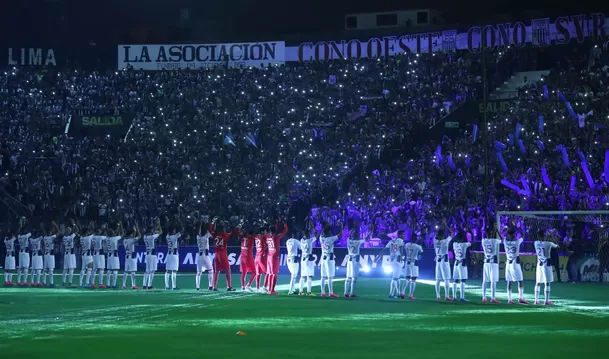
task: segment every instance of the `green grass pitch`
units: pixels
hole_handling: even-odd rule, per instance
[[[182,274],[178,280],[181,291],[107,290],[48,288],[0,288],[0,358],[150,358],[233,358],[243,356],[247,358],[384,358],[392,356],[420,358],[506,358],[531,357],[572,358],[604,357],[609,339],[609,286],[600,284],[554,284],[552,290],[555,307],[496,304],[481,304],[479,283],[470,283],[468,289],[469,303],[436,302],[433,286],[426,282],[419,283],[416,293],[417,301],[387,298],[390,279],[359,279],[358,298],[287,297],[285,290],[277,297],[255,294],[194,291],[194,275]],[[533,283],[527,282],[525,288],[527,299],[532,301]],[[499,298],[505,302],[505,282],[499,282]],[[161,272],[155,277],[156,288],[163,288],[163,276]],[[279,287],[286,290],[288,277],[280,277]],[[336,281],[335,291],[342,294],[344,281]],[[234,275],[233,282],[238,283],[238,276]],[[235,335],[242,330],[246,335]],[[319,285],[313,289],[319,293]]]

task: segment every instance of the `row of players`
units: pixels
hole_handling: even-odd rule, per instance
[[[275,287],[279,270],[281,240],[288,232],[287,224],[277,225],[241,234],[239,226],[228,233],[215,218],[206,230],[199,226],[197,237],[197,271],[195,287],[199,291],[202,274],[208,272],[209,290],[216,290],[219,273],[225,270],[228,290],[232,291],[229,260],[226,251],[229,238],[238,234],[241,244],[241,286],[243,291],[253,291],[252,284],[256,281],[256,291],[277,294]],[[135,278],[136,264],[135,247],[141,237],[137,224],[131,231],[125,232],[119,222],[116,231],[105,228],[94,229],[91,223],[86,234],[80,237],[82,252],[82,265],[79,285],[94,287],[98,273],[100,287],[115,287],[119,270],[118,249],[119,241],[126,235],[123,244],[125,248],[125,267],[122,288],[126,288],[127,276],[131,276],[132,288],[137,289]],[[325,226],[320,233],[313,233],[307,238],[302,231],[296,236],[302,239],[291,238],[286,241],[288,268],[291,274],[289,294],[295,294],[296,283],[300,272],[299,294],[312,296],[311,285],[314,273],[313,243],[318,237],[322,248],[321,268],[322,296],[334,296],[333,279],[335,275],[334,244],[343,235],[343,228],[340,224],[338,233],[333,234],[330,226]],[[49,285],[53,286],[54,254],[58,229],[54,222],[48,234],[42,226],[41,236],[33,238],[26,230],[20,230],[21,234],[6,239],[5,285],[12,285],[12,272],[15,268],[14,243],[16,239],[20,245],[18,277],[18,286],[27,283],[30,264],[30,248],[32,253],[32,282],[39,286],[46,285],[46,276],[50,274]],[[520,304],[528,304],[524,298],[522,270],[520,266],[519,252],[524,235],[518,228],[512,226],[502,234],[496,227],[491,231],[495,238],[485,238],[482,242],[484,254],[483,283],[483,301],[487,302],[487,283],[491,285],[491,302],[499,302],[495,296],[499,274],[498,255],[502,237],[507,258],[506,273],[508,301],[512,303],[512,283],[518,283]],[[465,301],[465,284],[468,278],[466,255],[470,243],[466,241],[465,231],[461,231],[452,245],[454,254],[452,277],[448,256],[449,247],[455,233],[443,222],[434,239],[436,270],[436,294],[439,301],[442,281],[445,288],[445,300],[456,300],[458,287],[460,300]],[[397,238],[390,240],[374,261],[380,260],[384,251],[389,250],[389,260],[392,272],[389,297],[407,297],[414,299],[418,269],[417,263],[423,250],[417,243],[405,242],[404,231],[397,231]],[[534,302],[539,303],[540,284],[544,284],[545,304],[552,305],[549,299],[550,285],[553,280],[552,268],[548,266],[550,249],[557,245],[548,239],[556,238],[553,231],[538,232],[539,239],[535,244],[538,261]],[[370,238],[361,239],[359,234],[352,230],[348,243],[347,274],[344,297],[355,297],[355,289],[360,267],[359,261],[361,244]],[[142,237],[146,248],[146,269],[143,282],[143,289],[151,289],[157,267],[156,242],[163,232],[159,222]],[[165,289],[177,289],[176,278],[179,262],[179,227],[174,227],[166,237],[168,252],[165,277]],[[79,229],[72,220],[73,227],[68,227],[62,239],[65,251],[64,258],[63,285],[71,286],[75,266],[74,241]],[[107,260],[109,273],[106,286],[102,283]],[[213,263],[209,254],[211,238],[215,249]],[[451,279],[453,296],[449,296]],[[39,278],[44,270],[43,282]],[[21,282],[22,273],[26,279]],[[306,291],[302,290],[306,282]]]

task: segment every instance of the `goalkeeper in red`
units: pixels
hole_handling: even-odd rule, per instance
[[[277,282],[277,278],[279,273],[280,263],[280,242],[283,237],[287,234],[288,230],[288,226],[284,223],[282,226],[282,232],[279,232],[280,225],[279,222],[276,226],[272,226],[268,231],[272,234],[267,237],[267,244],[269,256],[268,261],[267,269],[270,276],[269,281],[269,288],[268,295],[278,295],[279,293],[275,291],[275,287]]]

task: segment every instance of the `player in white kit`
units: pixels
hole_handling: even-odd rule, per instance
[[[467,240],[465,231],[458,234],[456,239],[453,243],[454,262],[453,269],[453,298],[457,300],[457,287],[459,287],[459,301],[467,302],[465,295],[465,284],[468,278],[467,255],[467,249],[472,245]]]
[[[156,226],[149,229],[148,234],[144,235],[144,241],[146,248],[146,258],[145,256],[146,268],[143,283],[143,289],[153,289],[153,281],[155,273],[158,267],[158,260],[156,248],[156,241],[162,233],[162,227],[161,229],[160,219],[157,219]]]
[[[536,271],[535,298],[535,303],[536,305],[540,304],[539,299],[540,285],[544,283],[544,305],[555,305],[549,300],[550,294],[550,288],[551,284],[554,280],[553,271],[550,260],[550,252],[552,248],[556,248],[559,246],[551,240],[558,240],[554,230],[549,230],[545,233],[542,229],[538,233],[538,240],[533,243],[538,260]]]
[[[171,229],[171,234],[168,234],[166,238],[168,248],[166,265],[165,282],[165,289],[167,290],[171,289],[174,290],[178,290],[177,283],[177,273],[179,266],[179,255],[178,251],[179,243],[179,239],[181,235],[177,228]]]
[[[66,227],[65,232],[62,238],[63,248],[64,246],[64,252],[62,280],[62,285],[70,287],[72,284],[74,270],[76,267],[76,260],[74,250],[74,242],[78,228],[74,223],[74,221],[71,222],[74,226],[74,230],[70,227]]]
[[[308,239],[303,236],[300,241],[301,259],[301,270],[299,288],[300,296],[305,295],[312,296],[316,295],[312,292],[312,279],[314,275],[315,263],[315,259],[312,253],[313,247],[313,243],[315,239],[313,232],[311,232]],[[303,287],[305,280],[307,284],[307,289],[306,293],[303,289]]]
[[[4,286],[7,287],[13,286],[12,277],[16,267],[15,264],[15,242],[17,238],[14,233],[9,233],[8,237],[4,239],[4,243],[6,251],[4,267]]]
[[[334,244],[343,236],[343,225],[339,221],[339,231],[337,235],[332,235],[332,229],[330,225],[326,224],[323,229],[323,232],[319,239],[322,251],[321,266],[321,296],[324,297],[328,296],[333,297],[338,297],[333,290],[333,277],[334,279],[336,269],[335,265]],[[328,285],[328,294],[326,294],[326,282]]]
[[[108,269],[106,286],[110,288],[117,289],[117,282],[118,274],[120,267],[120,263],[118,255],[118,250],[119,242],[124,234],[124,231],[120,222],[117,225],[117,231],[109,230],[109,236],[105,242],[105,250],[107,257],[107,269]]]
[[[290,285],[288,295],[295,295],[295,287],[299,272],[299,267],[300,259],[299,254],[300,242],[296,238],[291,238],[286,241],[287,253],[287,265],[291,275],[290,281]],[[295,236],[302,237],[302,233],[299,233]]]
[[[391,268],[392,278],[390,283],[390,287],[389,298],[396,298],[400,292],[399,285],[399,280],[401,275],[402,267],[402,256],[404,244],[404,240],[398,237],[390,240],[387,244],[375,258],[375,262],[382,258],[383,253],[389,248],[389,260]],[[401,233],[403,236],[404,231],[398,231],[398,235]]]
[[[508,303],[513,305],[512,294],[512,284],[517,281],[518,285],[519,299],[518,302],[521,304],[529,304],[524,298],[523,281],[523,274],[520,262],[519,254],[521,245],[524,239],[522,232],[520,233],[520,237],[516,239],[516,229],[513,227],[506,232],[506,235],[503,240],[503,243],[506,255],[506,259],[505,278],[507,282],[507,289]]]
[[[488,232],[495,238],[483,238],[481,244],[484,256],[482,291],[482,302],[487,303],[488,302],[486,294],[487,288],[487,283],[490,283],[491,291],[491,302],[496,303],[501,303],[496,297],[496,287],[499,277],[499,262],[498,257],[501,241],[499,238],[500,234],[496,223],[495,222],[493,229]]]
[[[94,223],[90,222],[86,235],[80,237],[81,255],[80,287],[91,287],[91,277],[93,270],[93,254],[92,243],[94,235]]]
[[[131,280],[131,289],[140,289],[136,284],[136,279],[135,274],[137,270],[137,261],[135,249],[135,246],[138,242],[141,236],[139,230],[137,222],[134,225],[133,229],[128,231],[126,235],[127,238],[123,239],[123,243],[125,250],[125,265],[124,269],[122,289],[126,289],[127,277],[130,276]]]
[[[18,243],[20,248],[19,253],[18,278],[18,286],[29,286],[28,278],[30,265],[30,260],[29,239],[32,235],[26,230],[22,228],[25,224],[25,219],[23,217],[20,227],[21,234],[17,238]],[[22,274],[25,276],[23,283],[22,280]]]
[[[47,285],[47,274],[49,277],[48,287],[55,287],[54,280],[55,258],[55,244],[59,230],[57,224],[53,221],[51,224],[51,231],[46,231],[44,225],[41,225],[44,235],[43,239],[44,249],[44,264],[43,285]]]
[[[416,286],[416,281],[418,277],[419,273],[418,260],[424,249],[419,244],[412,242],[407,242],[404,246],[404,251],[405,255],[404,262],[404,274],[406,281],[406,285],[402,289],[401,295],[405,297],[406,288],[410,289],[409,290],[408,298],[412,300],[416,299],[414,295],[415,290]]]
[[[43,287],[43,286],[40,280],[43,268],[43,264],[42,245],[43,236],[41,235],[29,239],[31,252],[32,256],[31,259],[31,282],[32,280],[31,286]]]
[[[436,278],[435,289],[437,300],[441,300],[441,282],[444,281],[445,295],[445,300],[450,301],[454,300],[450,297],[449,290],[449,285],[451,277],[449,258],[448,257],[449,246],[452,240],[452,234],[454,233],[443,218],[441,227],[437,231],[433,241],[436,258],[435,256],[435,270]],[[442,238],[444,239],[437,239]]]
[[[205,234],[202,235],[203,222],[199,225],[199,230],[196,238],[198,251],[196,261],[197,268],[196,283],[196,290],[200,290],[200,284],[203,271],[207,272],[208,278],[208,288],[213,289],[213,275],[214,271],[211,259],[209,255],[209,240],[212,236],[209,231],[207,226],[205,226]]]
[[[106,286],[103,282],[104,276],[104,272],[106,268],[106,259],[104,253],[105,241],[107,240],[107,236],[104,233],[101,228],[98,228],[95,234],[92,239],[93,257],[94,264],[93,265],[93,276],[91,285],[92,289],[96,287],[95,282],[98,275],[99,275],[99,280],[98,284],[99,288],[106,288]]]
[[[360,253],[361,245],[369,239],[368,235],[362,240],[359,229],[359,222],[355,222],[353,226],[347,242],[347,248],[348,252],[347,259],[346,278],[344,292],[344,297],[355,298],[357,297],[355,293],[357,279],[361,268],[360,259]]]

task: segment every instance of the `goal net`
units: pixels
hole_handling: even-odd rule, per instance
[[[534,254],[534,241],[538,240],[540,232],[546,234],[550,233],[559,238],[559,247],[561,274],[563,280],[572,279],[584,281],[590,281],[609,280],[609,233],[609,211],[520,211],[516,212],[497,212],[496,221],[499,229],[502,233],[510,227],[514,226],[524,234],[525,239],[521,251],[527,253]],[[572,260],[567,269],[567,259]]]

